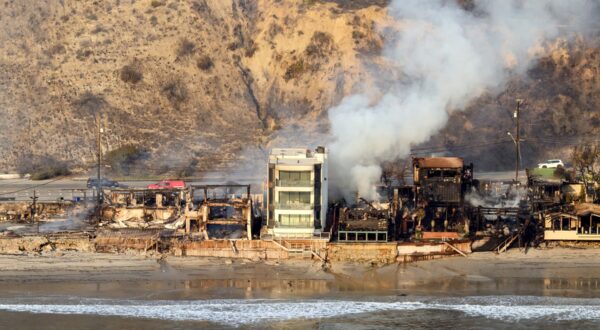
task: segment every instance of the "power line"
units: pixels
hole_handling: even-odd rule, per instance
[[[443,146],[415,148],[410,150],[412,155],[423,154],[448,151],[454,151],[466,149],[478,148],[490,146],[494,145],[498,145],[511,142],[512,141],[492,141],[478,144],[472,144],[452,146]]]

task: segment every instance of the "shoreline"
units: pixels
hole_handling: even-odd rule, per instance
[[[326,267],[319,261],[300,259],[254,261],[246,259],[161,256],[144,256],[129,254],[110,254],[87,252],[48,252],[37,255],[0,255],[0,297],[18,297],[24,295],[67,295],[97,297],[146,297],[150,292],[152,299],[166,298],[170,299],[229,298],[300,298],[380,296],[411,295],[526,295],[579,297],[600,297],[600,253],[595,249],[552,248],[548,249],[530,249],[527,254],[515,249],[499,255],[488,252],[475,252],[466,257],[454,256],[432,260],[377,266],[368,263],[332,262]]]
[[[592,310],[570,317],[575,306],[600,306],[600,253],[594,249],[553,248],[549,249],[530,249],[527,254],[515,249],[499,255],[489,252],[475,252],[468,257],[450,256],[440,259],[375,266],[366,262],[333,262],[324,269],[320,261],[304,259],[264,260],[172,256],[81,252],[46,252],[28,255],[0,255],[0,305],[0,328],[19,324],[21,328],[37,329],[42,321],[50,329],[81,328],[139,328],[152,329],[175,328],[241,329],[314,329],[343,327],[352,329],[433,327],[439,326],[438,319],[455,328],[515,328],[547,328],[551,326],[570,328],[597,328],[596,313]]]

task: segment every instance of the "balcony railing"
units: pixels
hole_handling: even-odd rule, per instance
[[[289,210],[310,210],[314,208],[314,204],[302,203],[276,203],[274,204],[276,209]]]
[[[279,187],[311,187],[314,185],[314,181],[310,180],[278,180],[280,179],[276,180],[276,186]]]
[[[314,222],[311,218],[310,220],[284,220],[279,222],[275,222],[275,227],[280,228],[313,228],[314,226]]]

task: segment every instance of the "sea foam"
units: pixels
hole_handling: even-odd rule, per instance
[[[442,298],[418,298],[399,301],[301,300],[239,299],[211,300],[163,300],[157,301],[139,300],[79,299],[62,303],[46,303],[47,299],[41,299],[45,303],[0,301],[0,310],[18,312],[116,316],[173,320],[189,320],[206,321],[234,325],[252,324],[267,321],[282,321],[296,319],[312,319],[327,318],[351,314],[368,313],[383,311],[441,310],[461,312],[473,316],[512,321],[537,319],[564,320],[600,320],[600,299],[578,299],[510,296],[491,296],[485,297]]]

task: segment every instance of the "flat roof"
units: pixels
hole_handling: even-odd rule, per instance
[[[249,184],[239,184],[236,183],[232,184],[217,184],[197,185],[193,184],[188,186],[191,187],[195,189],[201,189],[206,188],[206,189],[227,188],[249,188],[252,186]]]
[[[136,192],[154,192],[158,193],[163,192],[178,192],[188,190],[185,188],[161,188],[157,189],[149,188],[125,188],[119,187],[121,188],[103,188],[104,191],[119,193]]]
[[[271,161],[270,162],[271,164],[282,165],[298,166],[299,165],[308,165],[321,164],[322,162],[321,160],[314,158],[278,158]]]
[[[305,156],[309,153],[309,149],[305,148],[273,148],[271,151],[270,155],[275,156],[302,156],[307,157]]]
[[[432,157],[428,158],[415,158],[414,160],[418,163],[419,167],[424,168],[462,168],[464,164],[463,159],[458,157]]]

